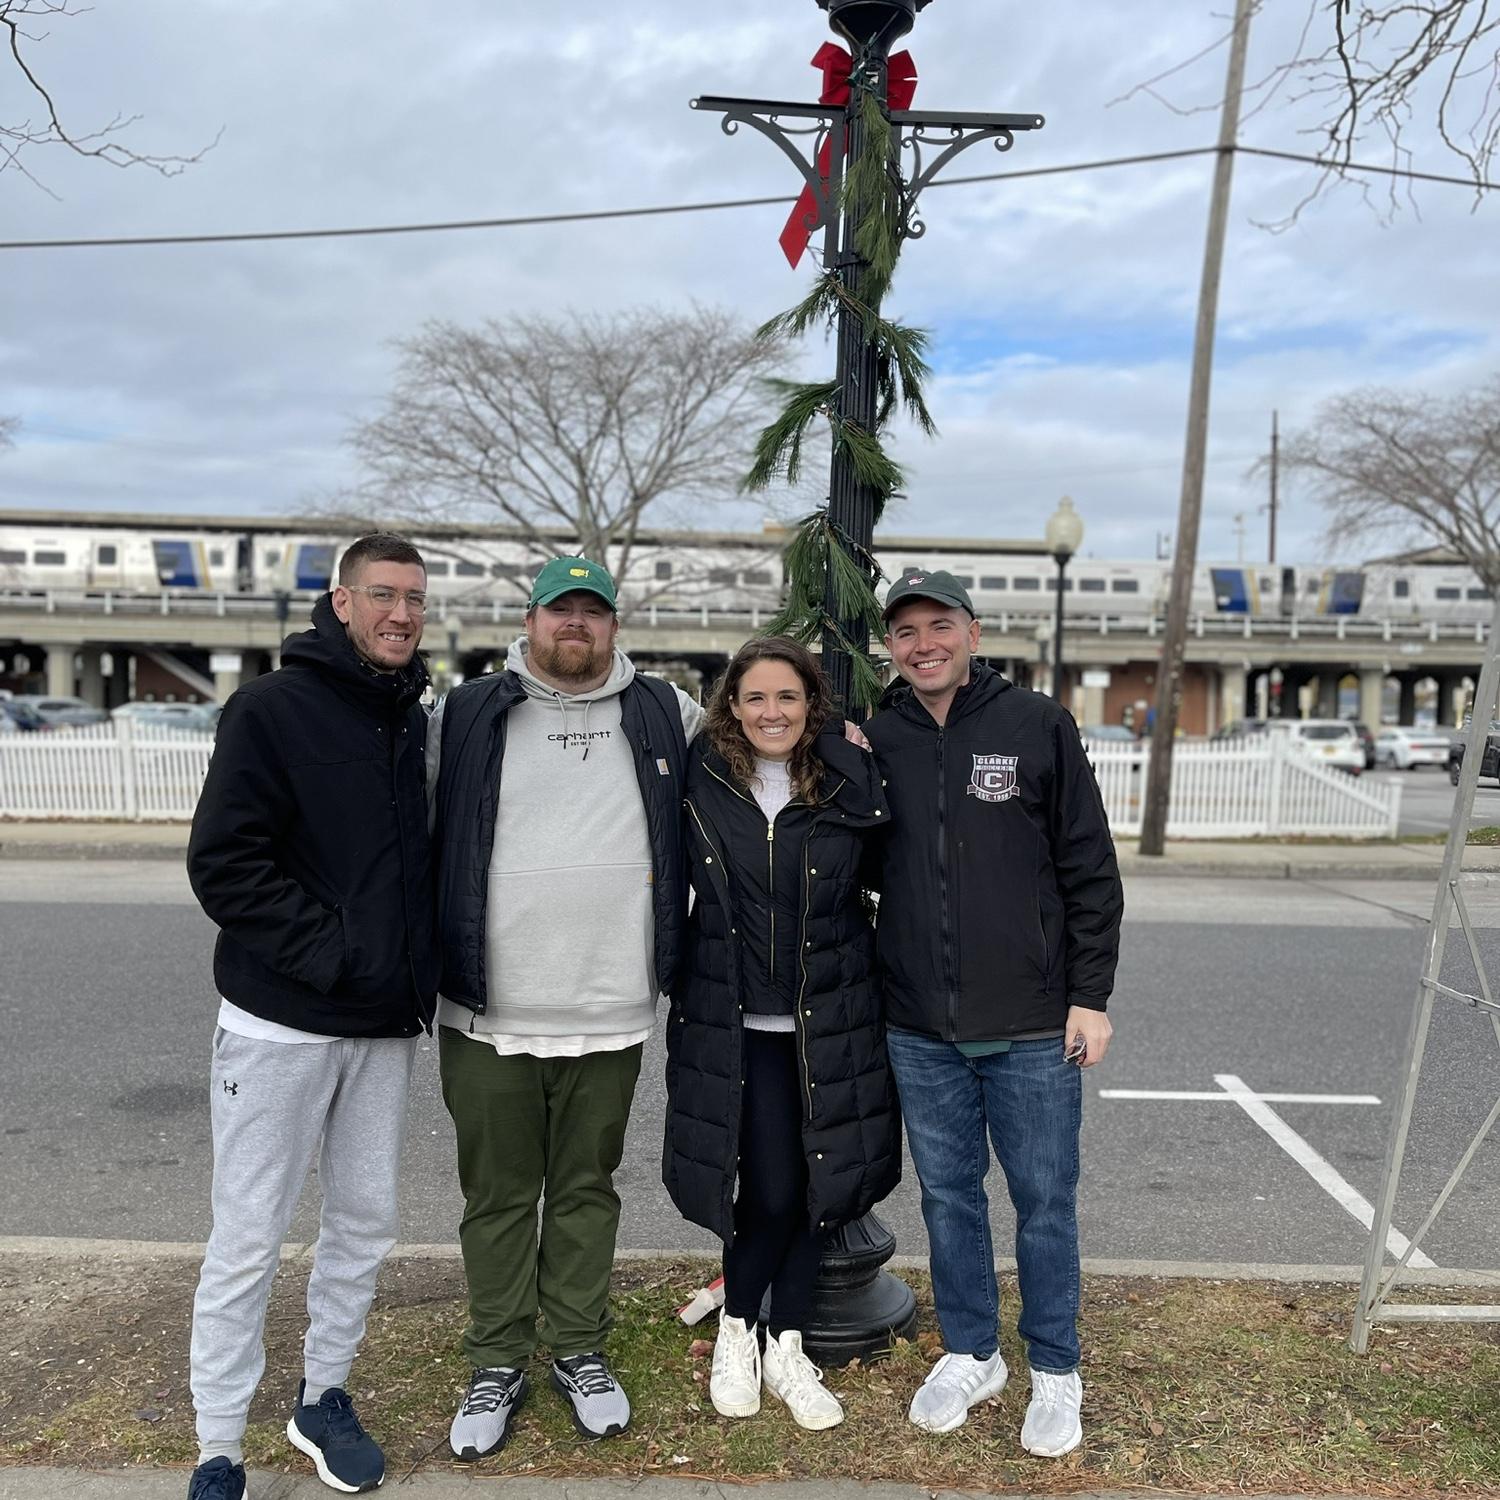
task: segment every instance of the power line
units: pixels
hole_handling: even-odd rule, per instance
[[[794,204],[794,196],[776,195],[725,200],[476,219],[342,227],[213,233],[0,241],[0,251],[146,247],[311,240],[508,229],[559,224],[612,221]],[[1208,146],[940,179],[928,185],[935,188],[1026,179],[1159,163],[1217,154],[1221,148]],[[1493,192],[1500,185],[1491,181],[1371,164],[1338,162],[1311,155],[1238,145],[1225,149],[1244,154],[1317,166],[1338,173],[1367,173]]]

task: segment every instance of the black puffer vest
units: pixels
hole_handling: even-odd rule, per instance
[[[442,952],[441,994],[481,1015],[487,1008],[485,953],[487,889],[505,744],[506,715],[527,696],[522,682],[506,671],[468,680],[449,695],[443,708],[433,856],[437,877],[438,934]],[[684,786],[687,749],[676,691],[662,680],[636,675],[620,694],[622,730],[629,742],[642,797],[653,864],[654,962],[658,983],[665,992],[677,971],[687,900],[680,807]]]
[[[874,937],[860,897],[859,866],[865,835],[890,821],[873,759],[830,731],[816,747],[826,769],[818,807],[796,799],[779,813],[769,840],[767,820],[748,791],[734,783],[722,759],[701,738],[690,756],[686,810],[690,878],[696,895],[682,970],[674,989],[666,1039],[669,1104],[662,1175],[674,1202],[685,1217],[730,1240],[740,1130],[742,1013],[792,1010],[801,1087],[802,1141],[807,1166],[809,1223],[826,1232],[867,1212],[897,1185],[901,1172],[899,1110],[887,1059],[874,962]]]

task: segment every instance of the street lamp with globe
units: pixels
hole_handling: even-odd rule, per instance
[[[1058,565],[1053,662],[1053,698],[1061,702],[1063,694],[1063,678],[1064,597],[1066,582],[1066,566],[1079,547],[1084,534],[1084,524],[1076,512],[1072,499],[1064,495],[1046,525],[1045,532],[1046,547]]]

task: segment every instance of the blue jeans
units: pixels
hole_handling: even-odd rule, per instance
[[[1077,1367],[1080,1356],[1076,1325],[1081,1295],[1076,1211],[1082,1096],[1080,1069],[1063,1059],[1063,1038],[1016,1042],[1009,1051],[968,1059],[950,1043],[893,1027],[886,1038],[912,1154],[921,1185],[935,1302],[946,1351],[986,1358],[998,1347],[998,1296],[985,1179],[990,1163],[990,1142],[1003,1169],[1016,1215],[1016,1253],[1022,1309],[1018,1324],[1033,1369],[1064,1375]]]

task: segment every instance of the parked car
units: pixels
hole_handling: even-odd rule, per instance
[[[46,727],[39,715],[30,707],[11,698],[0,699],[0,734],[40,731]]]
[[[1122,724],[1097,724],[1083,726],[1080,731],[1082,738],[1086,741],[1104,741],[1130,743],[1135,743],[1137,739],[1134,729]]]
[[[12,702],[26,704],[51,728],[92,725],[107,722],[108,717],[104,711],[75,696],[33,694],[17,696]]]
[[[1270,723],[1271,732],[1285,734],[1320,762],[1355,776],[1361,775],[1365,768],[1364,750],[1353,722],[1346,720],[1308,720],[1277,720]]]
[[[110,712],[113,719],[129,718],[133,723],[160,725],[206,732],[214,731],[217,721],[216,705],[180,702],[132,701],[119,706]]]
[[[1399,770],[1410,770],[1424,765],[1443,766],[1448,765],[1450,753],[1450,738],[1447,733],[1410,726],[1385,726],[1375,740],[1375,764]]]
[[[1500,783],[1500,721],[1491,720],[1480,768],[1480,780],[1488,776]],[[1451,785],[1458,786],[1465,752],[1466,738],[1471,729],[1472,719],[1466,716],[1459,733],[1450,741],[1447,761]]]
[[[1371,731],[1364,723],[1354,722],[1354,728],[1359,739],[1364,753],[1364,769],[1373,769],[1376,763],[1376,749],[1375,738]]]
[[[1271,721],[1260,718],[1244,718],[1234,720],[1214,732],[1210,739],[1216,741],[1233,740],[1266,733]]]

